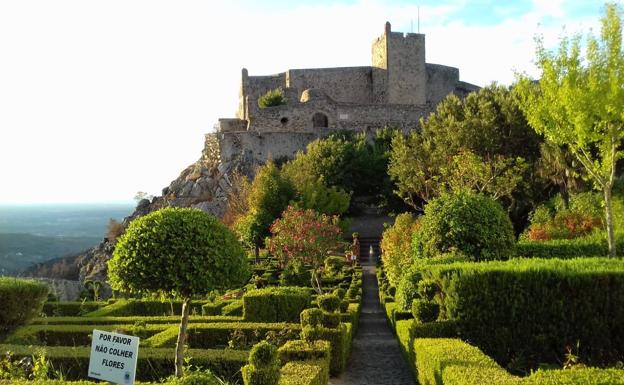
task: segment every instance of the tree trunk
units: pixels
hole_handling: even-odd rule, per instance
[[[258,264],[259,262],[259,246],[257,245],[255,245],[255,264]]]
[[[179,332],[176,344],[175,361],[175,373],[176,377],[182,377],[183,373],[184,355],[184,348],[186,340],[187,334],[187,328],[190,306],[190,298],[184,298],[182,306],[182,313],[180,325]]]
[[[606,213],[606,224],[608,240],[609,256],[614,257],[616,256],[616,243],[614,234],[614,230],[612,208],[612,186],[609,185],[604,188],[605,209]]]

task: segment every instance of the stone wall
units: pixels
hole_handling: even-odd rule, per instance
[[[459,81],[459,71],[457,68],[441,65],[427,63],[426,67],[427,73],[427,99],[432,105],[436,105],[449,94],[455,91],[456,86]]]
[[[286,86],[297,90],[297,100],[300,100],[303,91],[310,88],[322,89],[329,97],[338,102],[368,104],[372,103],[372,71],[371,67],[343,67],[341,68],[303,69],[288,70],[286,80]]]

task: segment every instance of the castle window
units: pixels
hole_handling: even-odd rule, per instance
[[[312,116],[313,129],[314,128],[327,128],[328,126],[328,119],[326,115],[322,113],[318,112]]]
[[[286,125],[288,123],[288,119],[287,117],[283,117],[280,119],[280,123],[283,125]]]

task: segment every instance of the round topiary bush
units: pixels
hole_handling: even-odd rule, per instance
[[[334,290],[332,294],[337,295],[341,300],[344,299],[344,298],[346,294],[346,290],[343,288],[338,288]]]
[[[416,321],[423,323],[436,321],[438,317],[440,312],[440,308],[439,304],[431,301],[420,299],[415,299],[412,304],[412,313]]]
[[[272,366],[278,364],[278,355],[277,348],[273,345],[266,341],[262,341],[257,344],[253,346],[250,352],[249,359],[249,363],[257,368],[263,368]]]
[[[476,260],[506,259],[513,256],[515,241],[512,224],[507,214],[497,202],[486,196],[469,192],[460,192],[452,194],[444,194],[432,200],[426,205],[419,229],[414,233],[413,244],[413,252],[415,257],[428,258],[450,251],[457,250]]]
[[[346,263],[345,257],[333,256],[329,256],[324,260],[324,264],[325,270],[329,275],[336,275],[340,273],[343,267]]]
[[[309,325],[313,327],[319,326],[322,322],[323,317],[323,313],[321,309],[317,308],[304,309],[300,314],[300,318],[301,326],[304,327]]]
[[[317,296],[317,300],[319,308],[327,312],[335,312],[339,309],[341,301],[337,295],[331,294],[325,294]]]

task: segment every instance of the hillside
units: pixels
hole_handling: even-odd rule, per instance
[[[46,236],[18,233],[8,233],[4,234],[0,233],[0,272],[3,274],[17,274],[34,264],[80,252],[97,244],[102,239],[98,237],[72,237]]]

